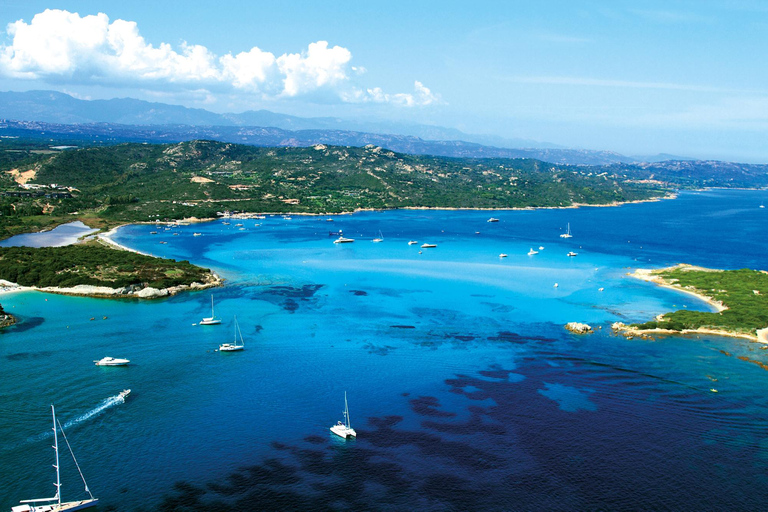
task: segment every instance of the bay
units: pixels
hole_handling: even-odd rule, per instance
[[[23,321],[0,334],[0,508],[52,492],[49,405],[54,402],[91,488],[105,510],[206,510],[214,500],[226,503],[234,510],[268,509],[404,510],[759,509],[768,493],[768,400],[765,395],[768,373],[755,362],[768,364],[763,347],[745,340],[706,336],[630,340],[610,334],[610,323],[640,321],[677,308],[709,310],[704,302],[627,277],[634,268],[660,267],[682,262],[717,268],[768,268],[763,236],[768,220],[766,191],[703,191],[681,193],[678,199],[608,208],[505,211],[406,210],[325,217],[275,217],[174,227],[126,226],[117,231],[115,241],[148,254],[181,259],[212,268],[227,279],[225,287],[154,301],[88,299],[26,292],[0,296],[1,305]],[[328,428],[341,418],[345,390],[357,440],[333,438]],[[244,334],[246,351],[226,355],[215,350],[220,343],[231,341],[234,314]],[[75,469],[62,458],[63,496],[73,500],[82,489]],[[598,328],[595,334],[577,337],[562,328],[569,321],[586,322]],[[108,355],[133,360],[126,368],[97,368],[92,361]],[[195,326],[209,312],[212,293],[222,326]],[[133,389],[125,404],[109,399],[125,388]],[[340,230],[355,243],[332,244]],[[573,239],[559,238],[570,222]]]

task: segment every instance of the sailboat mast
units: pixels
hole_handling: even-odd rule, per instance
[[[211,300],[212,314],[212,318],[215,318],[214,310],[214,306],[213,297],[211,294]]]
[[[51,405],[53,422],[54,444],[53,448],[55,451],[55,463],[54,467],[56,468],[56,483],[54,484],[56,487],[56,496],[59,507],[61,504],[61,496],[60,489],[61,485],[60,481],[59,458],[57,431],[55,413],[54,404]]]
[[[347,395],[345,390],[345,413],[346,425],[348,429],[351,428],[351,422],[349,417],[347,399]]]

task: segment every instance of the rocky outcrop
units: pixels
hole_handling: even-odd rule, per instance
[[[583,334],[592,333],[593,331],[592,327],[588,324],[576,322],[570,322],[565,325],[566,329],[574,333],[579,334]]]

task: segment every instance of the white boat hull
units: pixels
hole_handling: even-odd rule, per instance
[[[240,351],[244,350],[244,346],[240,345],[234,345],[230,344],[226,343],[228,344],[223,344],[219,346],[219,351],[225,352],[229,352]]]
[[[68,512],[80,510],[98,505],[98,499],[90,499],[88,500],[84,500],[68,502],[59,504],[31,506],[29,505],[20,505],[11,508],[12,512]]]
[[[221,320],[213,318],[203,318],[199,323],[199,325],[216,325],[221,324]]]
[[[343,438],[356,437],[356,433],[354,429],[348,428],[342,424],[340,425],[335,425],[332,427],[330,427],[330,431],[339,436]]]
[[[129,364],[131,360],[125,359],[121,359],[106,357],[100,360],[94,361],[95,365],[100,366],[125,366]]]

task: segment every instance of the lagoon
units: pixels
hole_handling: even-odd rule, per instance
[[[158,231],[150,225],[125,226],[113,238],[119,243],[152,255],[186,260],[215,269],[228,283],[213,292],[222,327],[193,326],[210,312],[210,290],[154,301],[117,301],[21,292],[0,296],[3,307],[23,320],[0,335],[0,509],[52,491],[48,406],[54,402],[91,488],[105,510],[176,510],[181,496],[202,511],[210,501],[223,501],[238,509],[538,510],[611,509],[758,509],[768,491],[768,400],[764,394],[768,373],[749,360],[768,363],[765,350],[744,340],[705,336],[629,340],[609,333],[612,321],[639,321],[676,308],[708,309],[704,302],[627,277],[635,267],[662,267],[681,262],[716,268],[768,268],[762,236],[766,225],[765,191],[682,192],[678,199],[617,207],[493,212],[499,223],[487,223],[490,212],[436,210],[368,212],[332,217],[278,217],[242,221],[244,230],[219,221]],[[327,430],[341,417],[345,390],[357,439],[343,442]],[[236,314],[247,346],[243,353],[221,354],[215,347],[232,339],[232,318]],[[133,360],[126,368],[96,368],[91,361],[109,355]],[[592,335],[577,336],[562,329],[571,320],[602,327]],[[61,489],[66,498],[78,497],[77,472]],[[108,400],[126,387],[134,391],[124,404]],[[355,243],[332,244],[338,230]],[[569,222],[574,237],[559,238]],[[545,247],[532,257],[529,248]]]

